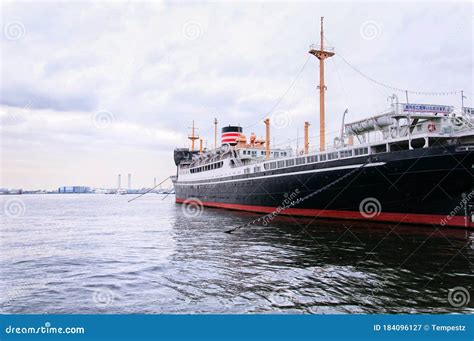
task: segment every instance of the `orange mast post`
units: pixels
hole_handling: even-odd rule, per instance
[[[320,63],[320,83],[319,87],[320,99],[320,151],[325,151],[325,92],[326,88],[324,82],[324,60],[331,57],[335,54],[332,50],[330,51],[324,51],[324,40],[323,21],[324,17],[321,17],[320,42],[319,50],[315,46],[311,46],[309,53],[315,56],[319,59]]]
[[[270,159],[270,119],[268,118],[264,120],[264,122],[266,126],[266,130],[265,147],[265,159],[268,160]]]
[[[306,121],[304,127],[304,153],[307,154],[309,153],[309,129],[310,123]]]

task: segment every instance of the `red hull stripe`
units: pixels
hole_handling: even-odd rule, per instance
[[[357,220],[364,220],[388,222],[431,225],[442,226],[447,226],[469,228],[474,228],[474,224],[467,221],[461,216],[456,216],[450,217],[443,215],[415,214],[395,213],[381,213],[369,219],[362,216],[360,212],[356,211],[330,210],[288,208],[280,214],[285,215],[291,215],[309,217],[334,218]],[[276,207],[233,204],[214,202],[201,202],[204,206],[230,209],[264,213],[270,213],[275,211]],[[182,203],[187,199],[176,198],[176,203]]]

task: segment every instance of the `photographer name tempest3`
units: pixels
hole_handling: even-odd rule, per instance
[[[8,325],[4,330],[6,334],[19,334],[17,335],[24,334],[85,334],[85,327],[53,327],[50,322],[46,322],[43,326],[16,326]]]
[[[443,332],[447,333],[454,332],[466,332],[466,325],[458,324],[460,325],[449,325],[427,324],[384,324],[382,325],[378,324],[374,324],[372,329],[376,332],[431,332],[429,331],[438,332]]]

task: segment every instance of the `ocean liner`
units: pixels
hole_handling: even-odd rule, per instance
[[[190,136],[191,148],[177,148],[173,153],[178,172],[172,178],[176,194],[176,203],[192,203],[211,207],[267,213],[276,212],[285,215],[342,219],[357,219],[408,224],[421,224],[473,229],[474,207],[474,138],[473,109],[462,106],[460,110],[448,105],[401,103],[395,94],[391,98],[391,106],[386,112],[354,122],[342,124],[341,133],[330,147],[325,144],[324,99],[326,89],[324,83],[324,61],[334,55],[334,51],[323,46],[323,24],[321,18],[321,38],[319,46],[311,46],[309,52],[319,59],[320,67],[320,142],[318,151],[309,151],[308,122],[305,122],[303,150],[295,152],[290,148],[270,148],[270,119],[264,120],[266,131],[265,139],[259,139],[252,133],[248,140],[240,126],[226,126],[222,128],[220,146],[217,145],[217,120],[215,120],[215,149],[203,150],[202,141],[199,149],[195,150],[194,143],[198,138],[193,131]],[[292,201],[292,205],[285,205],[289,197]]]

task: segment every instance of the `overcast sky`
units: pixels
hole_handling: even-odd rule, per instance
[[[174,147],[190,146],[186,137],[193,118],[208,146],[213,147],[212,121],[216,116],[221,124],[240,124],[261,136],[264,131],[263,118],[278,103],[273,112],[268,114],[274,124],[272,131],[276,144],[285,144],[303,130],[304,121],[311,121],[312,146],[317,143],[318,107],[318,61],[307,53],[309,45],[319,41],[319,18],[324,15],[326,37],[337,55],[326,62],[327,94],[327,132],[335,132],[340,128],[342,111],[349,109],[348,121],[377,113],[389,107],[388,97],[393,91],[370,82],[347,65],[341,57],[370,77],[396,87],[422,91],[454,91],[463,89],[467,94],[466,105],[472,106],[473,88],[473,11],[471,3],[330,3],[316,2],[286,3],[181,3],[176,2],[2,3],[0,112],[1,172],[0,187],[53,189],[63,185],[116,186],[116,175],[133,173],[133,187],[152,186],[154,176],[159,180],[176,172],[172,156]],[[410,96],[410,102],[460,105],[460,96]]]

